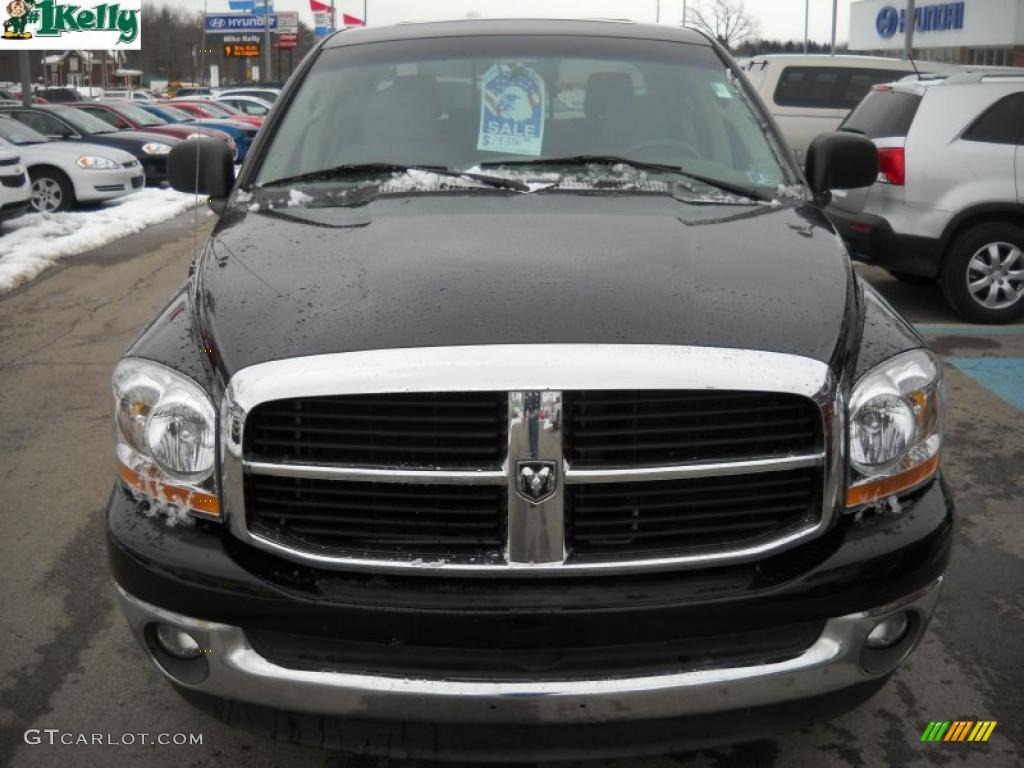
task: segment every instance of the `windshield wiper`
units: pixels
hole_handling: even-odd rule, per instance
[[[491,187],[529,193],[530,186],[515,179],[454,170],[445,166],[423,165],[411,165],[377,162],[379,163],[347,164],[277,179],[257,186],[262,188],[314,181],[327,181],[369,175],[380,175],[390,173],[400,173],[413,170],[454,178],[466,178]]]
[[[684,176],[697,182],[737,195],[751,199],[762,201],[769,199],[755,190],[725,181],[696,174],[674,165],[641,161],[613,155],[577,155],[560,158],[540,158],[525,160],[509,160],[480,163],[481,167],[513,167],[555,165],[576,166],[599,165],[623,165],[642,170],[668,173]]]

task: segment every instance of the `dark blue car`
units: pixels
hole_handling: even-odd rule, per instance
[[[237,161],[240,163],[244,161],[250,146],[258,131],[256,127],[225,119],[203,119],[202,124],[208,127],[214,128],[231,136],[237,145],[238,153]],[[193,115],[170,105],[162,104],[136,103],[137,106],[173,124],[190,124],[199,122]]]

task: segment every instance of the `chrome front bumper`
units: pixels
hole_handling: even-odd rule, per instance
[[[402,722],[522,724],[541,723],[584,723],[665,718],[731,711],[813,697],[875,680],[891,672],[911,652],[924,633],[939,596],[941,579],[898,601],[872,610],[830,619],[816,642],[798,657],[778,663],[630,678],[529,682],[468,682],[296,670],[278,666],[257,654],[240,628],[179,615],[141,601],[119,588],[123,610],[139,642],[149,651],[145,628],[155,622],[165,622],[190,632],[200,643],[209,672],[199,684],[184,684],[156,662],[167,678],[187,689],[289,711]],[[913,638],[873,674],[861,666],[865,637],[883,617],[903,609],[915,617]]]

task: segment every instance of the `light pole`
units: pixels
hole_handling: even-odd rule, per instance
[[[682,26],[685,26],[687,22],[687,0],[683,0],[682,21]]]
[[[805,14],[804,37],[804,53],[806,56],[809,52],[809,6],[810,0],[805,0]]]
[[[837,21],[837,12],[838,0],[833,0],[832,18],[831,41],[830,53],[834,56],[836,52]]]
[[[264,6],[264,65],[266,70],[261,79],[265,82],[272,82],[271,71],[271,64],[272,60],[271,56],[270,33],[270,13],[269,15],[270,0],[263,0]]]
[[[905,33],[905,55],[908,60],[913,60],[913,40],[915,24],[915,0],[908,0],[906,12]]]

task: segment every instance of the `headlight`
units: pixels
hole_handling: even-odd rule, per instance
[[[852,471],[846,506],[858,506],[912,489],[934,476],[938,468],[944,405],[944,389],[940,366],[932,354],[924,350],[914,350],[896,356],[866,374],[855,386],[849,405],[849,457]]]
[[[187,140],[196,139],[201,139],[208,138],[208,134],[198,133],[192,133],[187,136]]]
[[[113,377],[113,388],[119,472],[123,480],[158,504],[167,504],[213,516],[219,516],[218,500],[214,492],[214,472],[216,456],[216,411],[207,393],[192,380],[160,364],[135,358],[126,358],[116,366]]]
[[[171,150],[171,146],[163,143],[152,142],[144,144],[141,151],[149,155],[167,155]]]
[[[88,170],[115,170],[120,167],[118,163],[105,157],[95,156],[82,156],[77,159],[76,163],[80,168]]]

